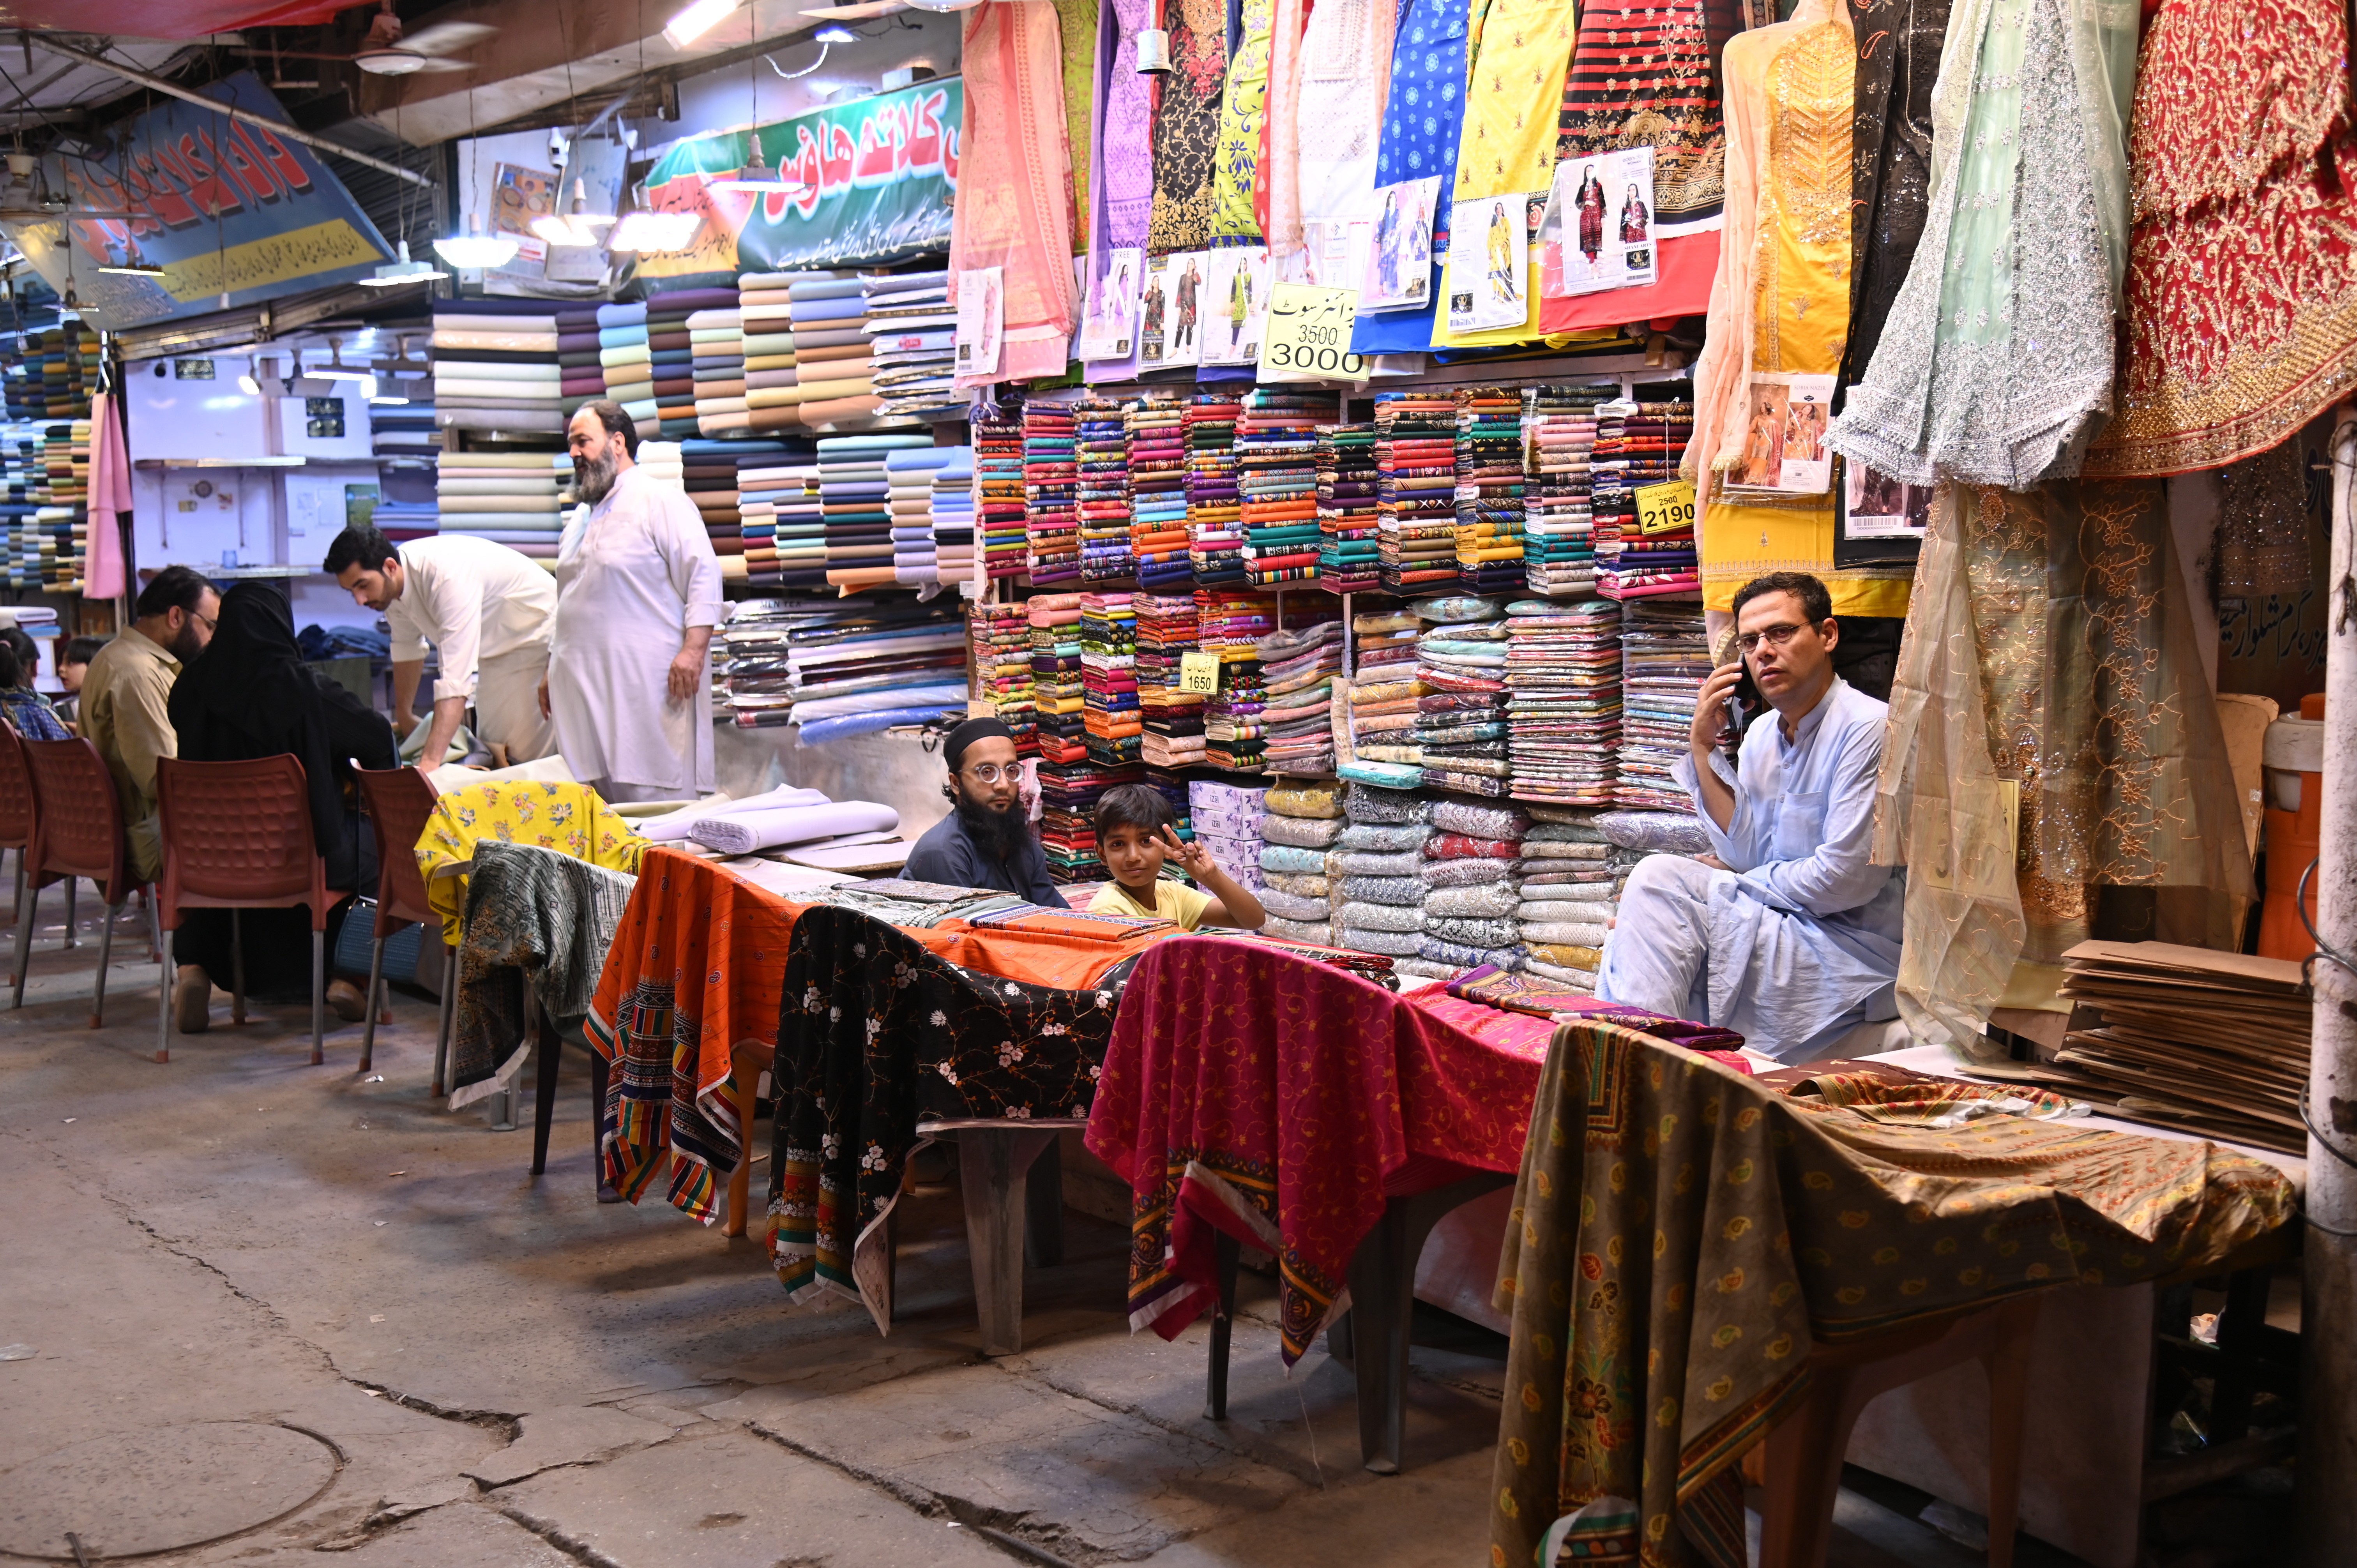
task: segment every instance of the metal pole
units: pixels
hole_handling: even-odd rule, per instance
[[[2333,432],[2325,751],[2317,924],[2322,953],[2310,962],[2314,991],[2312,1060],[2306,1098],[2309,1133],[2301,1337],[2303,1371],[2298,1475],[2301,1561],[2314,1568],[2346,1563],[2357,1529],[2357,549],[2352,489],[2357,482],[2357,408],[2342,407]]]

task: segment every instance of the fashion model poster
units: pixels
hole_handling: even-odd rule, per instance
[[[1265,249],[1256,246],[1225,248],[1200,253],[1205,265],[1203,345],[1200,362],[1206,365],[1256,363],[1271,285],[1269,260]]]
[[[1659,278],[1653,206],[1653,147],[1644,146],[1567,159],[1556,167],[1548,224],[1546,295],[1561,297],[1652,285]]]
[[[1433,227],[1440,183],[1437,176],[1385,186],[1374,192],[1375,214],[1368,261],[1357,304],[1360,313],[1421,308],[1429,301]]]
[[[1530,317],[1527,229],[1524,197],[1507,195],[1460,201],[1453,205],[1448,272],[1448,325],[1456,333],[1523,326]]]
[[[1136,344],[1136,317],[1144,262],[1142,249],[1124,248],[1111,251],[1104,271],[1095,278],[1088,293],[1080,338],[1079,358],[1086,360],[1127,359]]]

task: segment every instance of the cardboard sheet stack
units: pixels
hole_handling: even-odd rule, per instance
[[[1623,606],[1621,745],[1613,797],[1621,807],[1692,814],[1691,800],[1670,771],[1676,758],[1685,755],[1698,693],[1711,669],[1703,610],[1697,595],[1674,597],[1640,597]]]
[[[436,305],[431,349],[436,423],[444,428],[561,435],[565,422],[555,305],[544,301],[479,298],[439,300]]]
[[[1521,394],[1498,388],[1473,388],[1456,393],[1456,558],[1460,587],[1469,594],[1510,592],[1523,586],[1523,462]]]
[[[1205,709],[1206,763],[1212,767],[1238,772],[1259,772],[1265,747],[1262,721],[1265,695],[1257,639],[1276,628],[1275,595],[1200,589],[1196,596],[1202,650],[1218,657],[1221,667],[1218,691],[1207,699]]]
[[[1318,445],[1318,514],[1320,530],[1318,584],[1329,592],[1342,594],[1370,591],[1379,586],[1379,472],[1375,456],[1375,429],[1372,423],[1337,424],[1321,431]]]
[[[800,424],[796,344],[793,337],[791,285],[801,274],[757,273],[739,275],[738,321],[745,359],[746,428],[758,435],[784,431]]]
[[[1133,400],[1125,413],[1130,488],[1130,554],[1139,587],[1148,593],[1179,593],[1192,586],[1192,567],[1188,547],[1187,456],[1183,405],[1166,397]]]
[[[1591,599],[1571,602],[1525,599],[1508,605],[1506,659],[1510,762],[1514,799],[1599,808],[1612,804],[1621,731],[1621,607],[1609,600]]]
[[[1265,813],[1261,819],[1261,880],[1255,890],[1270,918],[1264,929],[1271,935],[1323,945],[1335,945],[1335,878],[1328,874],[1325,858],[1344,828],[1343,787],[1330,781],[1308,782],[1292,781],[1270,789],[1263,798]],[[1270,868],[1271,854],[1286,869]]]
[[[977,601],[969,605],[969,650],[974,697],[991,703],[996,716],[1014,732],[1019,756],[1036,756],[1038,748],[1029,621],[1023,604]]]
[[[1402,392],[1378,393],[1375,401],[1376,457],[1378,467],[1379,580],[1383,589],[1399,594],[1453,584],[1456,578],[1455,408],[1449,396]]]
[[[826,532],[828,585],[840,588],[868,588],[895,582],[888,456],[892,451],[931,448],[930,435],[867,435],[823,437],[817,443],[821,499]]]
[[[877,415],[941,421],[964,418],[969,399],[953,389],[955,311],[946,302],[947,271],[934,270],[869,276],[862,280]]]
[[[1593,593],[1596,582],[1595,543],[1590,503],[1592,458],[1598,427],[1596,407],[1608,394],[1593,389],[1538,388],[1533,392],[1523,420],[1526,463],[1524,499],[1525,583],[1530,592],[1554,596]]]
[[[1193,596],[1139,594],[1131,598],[1135,616],[1142,760],[1152,769],[1174,769],[1204,764],[1206,754],[1203,714],[1205,697],[1179,690],[1182,656],[1200,648],[1200,617]]]
[[[971,426],[975,456],[979,545],[987,579],[1023,576],[1028,568],[1026,443],[1022,417],[993,407],[979,411]]]
[[[1194,842],[1204,846],[1221,868],[1256,891],[1265,883],[1259,863],[1262,853],[1262,826],[1266,791],[1265,786],[1199,779],[1189,781],[1189,814]]]
[[[824,585],[826,555],[825,528],[814,442],[803,437],[780,437],[758,444],[766,450],[739,456],[737,472],[739,516],[749,581],[765,585],[813,587]]]
[[[437,464],[437,506],[440,532],[470,534],[501,543],[554,568],[565,517],[558,491],[571,478],[571,457],[562,450],[510,447],[499,450],[441,453]]]
[[[884,454],[896,583],[905,585],[928,585],[944,580],[939,558],[938,515],[944,496],[966,504],[969,521],[964,532],[970,541],[971,448],[925,446],[893,448]]]
[[[1075,415],[1070,406],[1036,401],[1026,405],[1023,414],[1027,571],[1034,585],[1075,582],[1081,577]]]
[[[1416,613],[1426,622],[1418,641],[1416,678],[1431,690],[1418,700],[1418,719],[1415,734],[1426,784],[1491,797],[1508,795],[1511,767],[1506,732],[1506,647],[1509,635],[1497,600],[1448,597],[1419,603]]]
[[[802,274],[790,285],[800,417],[814,429],[861,428],[877,412],[862,282],[857,276]]]
[[[1624,875],[1615,852],[1594,824],[1594,812],[1538,806],[1522,845],[1523,863],[1517,918],[1525,952],[1525,967],[1545,977],[1592,991],[1609,921],[1617,910],[1617,889]]]
[[[1680,458],[1693,430],[1693,404],[1687,402],[1631,403],[1601,404],[1593,456],[1591,505],[1598,569],[1598,590],[1607,596],[1622,599],[1693,592],[1700,585],[1697,544],[1692,526],[1650,535],[1641,534],[1638,524],[1636,491],[1675,478]]]
[[[657,417],[648,322],[648,306],[642,302],[602,305],[597,310],[599,358],[605,386],[604,396],[618,402],[646,436],[653,434]]]
[[[701,308],[689,317],[694,413],[699,434],[708,439],[742,434],[749,429],[741,313],[736,290],[729,289],[729,304]]]
[[[1264,770],[1274,775],[1320,776],[1331,773],[1334,763],[1331,705],[1334,680],[1342,664],[1342,623],[1330,608],[1316,625],[1292,627],[1258,639],[1255,650],[1262,668],[1265,708],[1259,719],[1264,731]]]
[[[1189,549],[1194,584],[1200,590],[1238,587],[1248,580],[1243,559],[1243,536],[1235,452],[1236,424],[1241,405],[1222,393],[1198,394],[1183,415],[1188,457],[1187,480]]]
[[[1133,575],[1130,532],[1132,519],[1125,412],[1120,402],[1093,396],[1080,399],[1071,408],[1081,577],[1090,584],[1127,579]]]
[[[1084,691],[1081,639],[1081,596],[1077,594],[1034,594],[1025,603],[1029,623],[1033,694],[1039,748],[1042,762],[1062,764],[1080,761],[1085,755]]]
[[[1245,394],[1239,415],[1235,446],[1242,517],[1246,535],[1242,556],[1248,581],[1256,587],[1315,580],[1323,533],[1318,521],[1318,425],[1338,418],[1337,403],[1329,396],[1261,389]]]
[[[602,338],[598,317],[600,306],[594,301],[563,302],[556,306],[557,358],[560,378],[561,413],[568,419],[583,403],[607,396],[601,351]]]
[[[1084,744],[1092,760],[1115,765],[1139,760],[1142,748],[1135,643],[1135,619],[1130,595],[1089,595],[1082,598],[1081,640],[1083,692]]]

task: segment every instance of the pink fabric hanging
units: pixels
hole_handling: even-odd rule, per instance
[[[952,241],[950,298],[955,304],[962,273],[994,266],[1003,267],[1004,313],[1000,362],[995,373],[958,377],[960,387],[1061,375],[1078,316],[1060,20],[1052,5],[989,4],[966,13],[963,63],[964,102],[958,188]]]
[[[125,593],[126,571],[117,515],[132,511],[130,463],[113,394],[102,392],[93,398],[91,467],[88,504],[87,564],[82,593],[90,598],[118,598]]]

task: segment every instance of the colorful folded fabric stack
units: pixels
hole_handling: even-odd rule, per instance
[[[946,303],[947,271],[934,270],[869,276],[863,280],[867,338],[879,417],[910,417],[934,422],[965,418],[970,399],[953,389],[955,311]]]
[[[1131,598],[1135,625],[1136,671],[1142,736],[1141,757],[1150,769],[1174,769],[1200,765],[1205,761],[1204,696],[1180,690],[1182,656],[1200,648],[1200,618],[1193,596],[1158,596],[1141,592]]]
[[[1620,737],[1621,693],[1620,607],[1610,601],[1591,599],[1574,603],[1522,599],[1508,606],[1507,662],[1509,746],[1514,798],[1583,806],[1611,805]]]
[[[1264,767],[1269,774],[1318,777],[1331,775],[1334,764],[1331,704],[1334,679],[1341,669],[1343,635],[1338,607],[1322,607],[1326,618],[1312,625],[1293,627],[1261,637],[1255,645],[1264,682]]]
[[[102,347],[98,336],[78,322],[62,322],[16,335],[13,350],[5,357],[5,403],[9,422],[44,424],[88,417]]]
[[[741,379],[742,355],[738,290],[732,287],[673,289],[649,299],[647,323],[653,396],[661,437],[677,440],[698,436],[698,365],[709,366],[715,388],[726,388]],[[698,331],[703,333],[703,356],[698,355]],[[707,323],[700,329],[694,324],[700,315]]]
[[[1425,892],[1423,844],[1433,833],[1428,820],[1433,802],[1419,791],[1384,789],[1352,782],[1344,791],[1345,826],[1323,847],[1272,844],[1263,852],[1262,865],[1269,875],[1318,875],[1327,878],[1336,944],[1345,948],[1420,964]]]
[[[437,300],[430,348],[436,423],[443,427],[513,434],[562,435],[565,420],[555,305],[545,301],[479,298]]]
[[[1676,478],[1678,463],[1694,428],[1692,403],[1610,403],[1600,407],[1592,467],[1591,509],[1595,523],[1598,593],[1619,599],[1690,593],[1699,586],[1697,541],[1691,526],[1652,535],[1639,533],[1636,490]]]
[[[970,446],[944,448],[957,456],[933,473],[931,516],[936,560],[936,581],[945,585],[976,581],[980,542],[976,521],[974,449]]]
[[[1027,483],[1024,426],[1021,415],[994,406],[979,410],[970,428],[975,454],[975,496],[984,575],[990,580],[1021,576],[1028,571]]]
[[[653,435],[658,416],[653,387],[653,371],[648,326],[648,307],[644,302],[602,305],[597,311],[601,371],[605,385],[604,396],[617,402],[640,429],[641,435]]]
[[[1512,592],[1523,587],[1523,462],[1521,394],[1494,387],[1459,390],[1455,398],[1456,444],[1456,560],[1460,587],[1474,594]]]
[[[1077,594],[1033,595],[1026,603],[1029,624],[1034,707],[1039,754],[1044,763],[1076,763],[1085,757],[1084,691],[1081,640],[1081,596]]]
[[[729,304],[701,308],[689,317],[694,411],[699,433],[708,439],[740,435],[750,430],[743,329],[737,290],[726,289]]]
[[[1145,591],[1175,594],[1192,587],[1192,566],[1188,549],[1187,457],[1184,405],[1166,398],[1149,398],[1130,402],[1125,412],[1131,513],[1129,546],[1138,585]]]
[[[421,378],[397,382],[411,400],[404,404],[372,404],[370,409],[371,451],[381,467],[392,466],[430,468],[442,446],[436,428],[430,379]]]
[[[893,451],[931,448],[929,434],[831,436],[818,440],[819,480],[827,548],[827,584],[841,589],[856,589],[891,584],[896,577],[887,458]]]
[[[749,575],[741,510],[740,473],[749,460],[775,465],[784,461],[788,450],[784,443],[698,438],[681,442],[683,489],[697,507],[726,580],[742,581]]]
[[[565,518],[559,490],[571,478],[571,457],[550,443],[535,450],[509,446],[496,451],[440,453],[437,464],[437,506],[440,532],[488,538],[554,567]]]
[[[1120,403],[1091,395],[1071,405],[1081,579],[1091,584],[1128,579],[1134,575],[1130,540],[1131,512],[1125,409]]]
[[[87,564],[89,472],[92,421],[82,419],[9,425],[0,435],[0,485],[5,485],[5,499],[0,499],[0,573],[8,586],[32,591],[80,592]],[[69,399],[52,394],[46,400],[65,407]]]
[[[927,446],[890,448],[885,454],[896,581],[904,585],[925,586],[972,575],[972,447]],[[945,565],[941,553],[944,529],[952,535],[951,545],[962,546]]]
[[[1200,394],[1186,409],[1183,421],[1188,457],[1187,481],[1189,546],[1193,582],[1200,590],[1240,586],[1248,581],[1243,560],[1243,539],[1234,446],[1239,403],[1221,394]]]
[[[1081,578],[1075,415],[1070,406],[1036,401],[1027,405],[1023,413],[1027,571],[1035,586],[1075,581]]]
[[[1318,448],[1318,514],[1320,529],[1319,585],[1331,593],[1344,594],[1371,591],[1380,587],[1379,468],[1375,454],[1375,426],[1371,423],[1332,425],[1320,433]]]
[[[1081,756],[1067,763],[1051,763],[1044,755],[1037,768],[1041,801],[1040,840],[1051,879],[1060,885],[1101,880],[1105,875],[1092,820],[1095,806],[1108,789],[1145,782],[1146,771],[1141,764],[1109,766]]]
[[[1692,813],[1691,799],[1671,773],[1675,758],[1688,754],[1690,732],[1700,689],[1712,669],[1699,595],[1678,597],[1644,596],[1622,606],[1622,736],[1614,797],[1621,807]]]
[[[1263,845],[1297,854],[1328,850],[1345,828],[1341,787],[1331,783],[1289,783],[1270,789],[1263,798],[1264,813],[1260,824]],[[1255,890],[1269,918],[1263,933],[1283,940],[1328,945],[1335,941],[1333,891],[1338,878],[1329,875],[1322,866],[1317,870],[1265,870]]]
[[[1220,662],[1219,689],[1207,699],[1204,714],[1207,765],[1237,772],[1260,772],[1266,747],[1262,718],[1265,694],[1257,645],[1259,639],[1277,628],[1274,594],[1224,590],[1200,590],[1196,596],[1202,650],[1216,656]]]
[[[1517,918],[1525,952],[1524,968],[1549,979],[1592,992],[1606,933],[1617,910],[1617,890],[1625,875],[1614,851],[1593,822],[1597,812],[1539,807],[1522,844],[1523,863]]]
[[[598,317],[599,305],[593,301],[558,303],[554,312],[557,328],[556,357],[560,379],[560,411],[567,420],[584,403],[607,396]]]
[[[794,718],[807,742],[963,716],[968,692],[966,632],[955,606],[945,602],[922,603],[905,598],[866,598],[796,606],[798,619],[787,655]]]
[[[1384,590],[1398,593],[1452,584],[1457,577],[1455,496],[1456,478],[1455,408],[1448,396],[1405,392],[1378,393],[1375,402],[1376,457],[1378,468],[1379,583]]]
[[[1030,632],[1028,612],[1022,604],[974,601],[969,607],[969,654],[976,697],[991,703],[997,717],[1014,731],[1019,756],[1037,756],[1038,748]]]
[[[1525,585],[1530,592],[1558,596],[1593,593],[1597,575],[1590,500],[1592,457],[1598,426],[1596,408],[1610,393],[1593,388],[1540,388],[1533,392],[1523,421],[1525,461],[1524,511]]]
[[[1432,800],[1427,820],[1430,831],[1420,845],[1422,863],[1415,875],[1421,888],[1419,940],[1414,972],[1429,979],[1451,979],[1459,973],[1489,963],[1508,971],[1521,968],[1526,957],[1518,919],[1520,878],[1526,868],[1523,842],[1532,821],[1521,809],[1501,802],[1442,796]]]
[[[803,437],[773,436],[756,443],[736,444],[759,448],[738,456],[737,476],[739,517],[748,580],[769,586],[815,587],[825,584],[826,534],[814,442]]]
[[[803,423],[818,429],[862,428],[877,412],[863,281],[855,275],[802,274],[790,284],[799,412]]]
[[[1426,784],[1487,797],[1504,797],[1509,791],[1511,768],[1505,725],[1507,632],[1501,605],[1490,599],[1448,597],[1421,602],[1415,608],[1426,623],[1419,638],[1415,675],[1431,692],[1419,697],[1415,736]]]
[[[1318,428],[1320,422],[1331,424],[1339,415],[1332,397],[1263,389],[1245,394],[1239,414],[1235,447],[1242,516],[1246,534],[1243,553],[1248,581],[1257,587],[1315,580],[1323,533],[1318,521]]]
[[[1083,718],[1086,751],[1092,760],[1115,765],[1141,760],[1142,736],[1135,644],[1135,617],[1130,594],[1082,596],[1080,628],[1083,693]]]
[[[800,424],[796,341],[792,331],[791,284],[804,274],[757,273],[738,276],[738,319],[745,365],[746,428],[758,435],[785,430]]]

